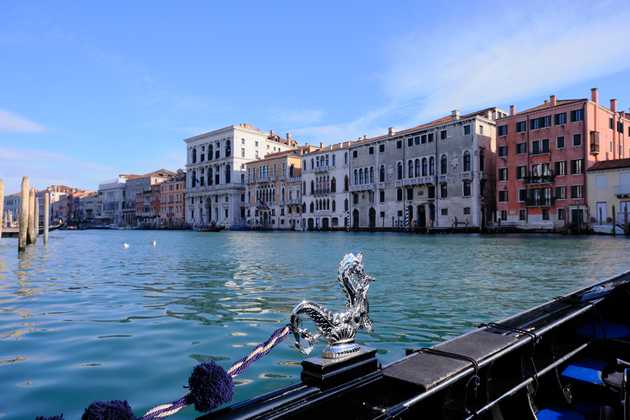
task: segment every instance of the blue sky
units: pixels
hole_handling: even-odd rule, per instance
[[[588,96],[590,87],[599,86],[602,102],[616,96],[623,109],[630,107],[630,2],[529,2],[527,8],[516,9],[513,2],[458,2],[291,2],[185,1],[29,2],[9,0],[0,2],[0,175],[10,192],[17,190],[21,175],[29,175],[38,188],[57,182],[96,190],[98,183],[121,173],[141,173],[162,167],[173,169],[185,165],[184,137],[235,123],[249,122],[265,130],[290,131],[302,142],[331,143],[384,132],[390,126],[405,128],[460,108],[464,113],[487,105],[527,107],[555,93],[562,98]]]

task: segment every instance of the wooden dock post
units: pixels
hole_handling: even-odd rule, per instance
[[[27,227],[28,225],[27,232],[27,244],[34,244],[36,240],[35,233],[35,195],[34,188],[31,188],[28,195],[28,212]]]
[[[613,223],[612,234],[614,236],[616,236],[616,209],[614,205],[612,207],[612,225]]]
[[[4,213],[4,184],[2,180],[0,178],[0,240],[2,236],[3,225],[6,221],[3,219]]]
[[[29,198],[30,191],[29,184],[29,179],[25,175],[22,179],[21,188],[21,198],[19,218],[19,228],[18,247],[18,251],[24,251],[26,247],[27,241],[28,222],[29,206],[30,199]]]
[[[44,226],[44,230],[43,235],[44,244],[48,244],[49,219],[49,214],[50,198],[49,193],[47,190],[44,195],[44,206],[43,210],[44,214],[44,221],[43,219]]]
[[[39,235],[39,225],[40,227],[39,218],[39,199],[35,190],[34,191],[35,195],[34,202],[34,242],[36,242]]]

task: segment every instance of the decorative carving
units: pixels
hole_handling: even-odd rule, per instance
[[[303,353],[308,355],[312,350],[314,344],[321,336],[327,341],[328,345],[324,350],[324,358],[338,358],[358,350],[359,346],[353,343],[357,332],[361,327],[370,333],[373,329],[373,325],[368,316],[369,306],[367,295],[370,284],[374,279],[365,272],[362,261],[364,256],[360,253],[356,255],[346,254],[339,264],[337,279],[346,297],[346,311],[333,313],[323,306],[309,301],[303,301],[294,307],[291,317],[291,329],[294,335],[296,348]],[[302,320],[301,315],[307,315],[316,325],[318,332],[314,334],[305,328],[301,328]]]

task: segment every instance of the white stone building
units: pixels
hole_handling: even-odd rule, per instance
[[[99,199],[101,203],[101,216],[104,223],[119,226],[123,224],[123,208],[125,204],[126,194],[126,182],[129,175],[119,175],[116,179],[107,181],[99,185],[98,191]]]
[[[318,150],[304,155],[302,159],[303,220],[302,225],[302,230],[313,230],[342,229],[350,226],[349,199],[349,158],[350,142],[346,142],[324,147],[322,144]]]
[[[215,225],[230,228],[237,228],[245,226],[247,204],[245,197],[246,182],[245,177],[245,164],[254,160],[262,158],[271,153],[287,150],[295,147],[297,143],[288,136],[284,139],[271,132],[264,132],[249,124],[238,124],[229,126],[185,139],[187,150],[187,171],[186,190],[187,194],[186,213],[186,223],[193,226]]]

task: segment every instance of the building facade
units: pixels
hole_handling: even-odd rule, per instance
[[[216,225],[231,228],[245,227],[246,223],[246,210],[248,206],[245,196],[246,190],[245,165],[249,162],[263,158],[268,154],[293,149],[298,144],[289,136],[282,138],[272,132],[266,133],[249,124],[240,124],[226,127],[189,138],[184,140],[187,146],[186,223],[192,226],[201,226]]]
[[[15,193],[4,196],[4,211],[3,224],[8,227],[16,227],[19,220],[19,215],[21,207],[21,193]]]
[[[155,186],[160,184],[176,174],[166,169],[161,169],[142,175],[130,175],[126,177],[125,188],[125,198],[122,211],[123,219],[123,224],[127,226],[137,226],[140,224],[147,223],[150,218],[152,227],[159,217],[159,212],[155,215],[151,210],[151,204],[145,212],[144,201],[144,195],[149,194],[149,202],[155,193]],[[143,214],[137,213],[139,208]],[[159,187],[157,190],[159,198]],[[138,201],[142,203],[139,207]]]
[[[323,230],[348,228],[350,223],[349,214],[349,161],[350,141],[325,147],[321,144],[319,149],[304,155],[302,159],[302,187],[303,201],[302,230]]]
[[[92,225],[99,224],[101,220],[101,213],[102,205],[100,201],[100,195],[96,192],[89,192],[79,198],[79,208],[78,219],[79,223],[83,224]]]
[[[123,210],[126,200],[126,183],[128,178],[138,176],[136,175],[119,175],[116,179],[100,184],[98,190],[99,200],[101,203],[101,219],[104,224],[118,226],[123,226]]]
[[[386,135],[355,141],[350,147],[349,167],[351,224],[353,229],[405,229],[482,228],[487,221],[491,219],[494,207],[495,119],[505,114],[497,108],[489,108],[462,116],[456,110],[449,116],[422,125],[396,132],[392,127]]]
[[[593,88],[590,99],[559,100],[553,95],[541,105],[517,113],[512,105],[510,115],[497,121],[497,218],[499,223],[530,229],[556,230],[571,225],[580,226],[588,222],[586,170],[597,162],[630,156],[630,120],[628,115],[617,111],[617,101],[613,98],[608,109],[599,103],[598,90]]]
[[[268,154],[264,159],[257,160],[246,164],[246,177],[247,181],[246,200],[248,206],[246,210],[246,222],[248,227],[258,229],[301,230],[302,217],[302,185],[301,181],[302,161],[302,155],[313,149],[310,145],[295,149]]]
[[[186,173],[180,169],[175,175],[164,182],[160,185],[160,226],[167,228],[182,228],[186,226],[185,213],[185,209]]]
[[[600,225],[612,225],[613,221],[620,226],[630,222],[630,158],[596,162],[587,172],[587,180],[588,202],[590,217],[590,223]]]

